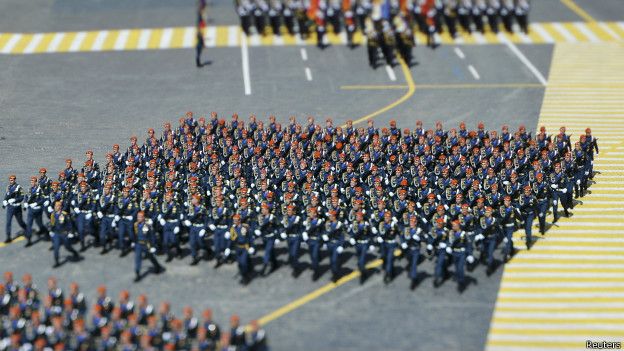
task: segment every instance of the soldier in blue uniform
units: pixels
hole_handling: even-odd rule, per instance
[[[265,202],[261,206],[261,211],[257,218],[257,226],[254,232],[255,235],[262,238],[264,250],[263,260],[262,275],[267,274],[267,269],[271,264],[271,271],[274,271],[278,266],[278,262],[275,251],[275,244],[280,240],[276,238],[276,231],[278,223],[277,221],[277,217],[271,212],[269,203]]]
[[[145,220],[145,215],[143,211],[138,211],[136,215],[136,221],[133,226],[134,234],[135,239],[133,243],[134,247],[135,273],[135,281],[139,281],[141,278],[141,269],[143,256],[146,256],[152,264],[154,269],[154,273],[158,274],[164,270],[155,257],[156,250],[154,234],[152,228]]]
[[[96,203],[88,189],[87,182],[83,181],[80,185],[80,189],[71,202],[75,216],[76,225],[81,247],[81,251],[84,251],[86,247],[85,244],[86,236],[87,232],[92,232],[92,218],[96,205]]]
[[[449,240],[448,229],[446,228],[446,224],[443,218],[438,218],[435,223],[435,227],[432,230],[430,235],[432,238],[432,245],[436,248],[435,254],[437,258],[435,265],[434,278],[434,287],[438,287],[445,278],[447,270],[447,256],[452,253],[451,247],[449,245]]]
[[[73,259],[77,261],[80,257],[79,253],[72,247],[70,239],[68,235],[68,230],[70,225],[69,220],[69,213],[62,211],[62,203],[58,201],[54,203],[54,210],[50,217],[50,224],[51,228],[50,230],[53,242],[55,263],[54,267],[58,267],[60,265],[59,258],[59,254],[60,246],[63,245],[67,250],[73,254]]]
[[[31,186],[25,197],[25,200],[23,205],[26,210],[27,208],[27,215],[25,235],[27,242],[26,246],[31,246],[32,242],[33,222],[36,221],[39,228],[39,233],[45,233],[48,231],[42,220],[43,211],[43,207],[46,197],[41,187],[38,183],[37,177],[32,176],[31,179]]]
[[[113,239],[114,232],[113,231],[113,223],[115,219],[115,215],[116,199],[114,195],[111,191],[111,184],[106,184],[103,189],[103,192],[97,202],[97,216],[100,220],[99,229],[99,243],[102,247],[102,255],[108,251],[108,242]]]
[[[173,192],[166,192],[163,203],[162,203],[158,217],[158,219],[163,229],[163,239],[162,246],[164,251],[167,255],[167,261],[171,261],[173,258],[173,249],[177,250],[177,254],[181,254],[179,246],[179,240],[178,235],[180,232],[180,221],[183,217],[182,210],[178,203],[173,201]]]
[[[418,281],[418,266],[420,255],[421,238],[420,235],[422,231],[420,227],[418,227],[418,219],[416,215],[411,215],[409,218],[409,225],[403,229],[403,234],[401,237],[401,248],[409,253],[409,277],[411,280],[412,288],[414,288]]]
[[[350,232],[351,238],[350,236],[349,242],[356,250],[356,255],[358,259],[357,263],[358,269],[360,271],[361,283],[366,279],[367,272],[366,267],[366,260],[370,242],[372,229],[370,223],[364,219],[364,214],[362,211],[358,211],[355,216],[355,221],[351,223]]]
[[[336,217],[337,215],[336,211],[332,210],[328,212],[328,218],[325,224],[323,239],[326,243],[330,256],[330,264],[332,275],[332,280],[335,281],[339,278],[339,257],[344,250],[344,243],[343,226],[342,222],[338,221]]]
[[[303,223],[303,229],[302,238],[307,244],[311,262],[311,267],[313,271],[313,281],[319,278],[319,272],[320,252],[324,242],[329,241],[328,235],[323,233],[323,219],[319,218],[316,208],[310,208],[308,211],[308,218]]]
[[[534,218],[537,211],[537,201],[530,185],[525,185],[523,194],[519,197],[518,203],[520,214],[522,218],[525,232],[526,244],[528,250],[530,250],[532,243],[532,227]]]
[[[537,203],[537,214],[539,222],[539,230],[542,235],[545,234],[546,228],[546,217],[549,205],[549,201],[551,197],[550,191],[550,187],[544,181],[544,174],[540,172],[541,173],[536,173],[535,177],[536,181],[532,184]]]
[[[397,247],[397,239],[400,234],[396,219],[392,217],[392,213],[389,211],[385,211],[383,217],[383,221],[379,224],[377,242],[381,245],[381,249],[380,253],[383,261],[383,265],[385,273],[384,276],[384,282],[388,283],[392,280],[394,273],[394,252]]]
[[[229,256],[230,250],[226,248],[225,236],[229,226],[229,213],[228,208],[224,206],[224,202],[222,196],[218,196],[215,201],[216,205],[212,210],[212,223],[209,224],[209,228],[213,233],[213,238],[214,254],[217,260],[217,265],[219,265]]]
[[[2,208],[6,208],[6,221],[5,226],[6,236],[5,243],[10,243],[12,240],[12,236],[11,229],[13,216],[22,229],[26,230],[27,228],[22,218],[22,211],[21,204],[24,198],[22,187],[16,182],[16,175],[9,175],[9,184],[7,187],[4,199],[2,204]]]
[[[283,240],[287,240],[289,255],[289,262],[293,270],[293,275],[298,275],[299,271],[299,264],[298,260],[299,256],[299,250],[301,242],[301,236],[300,232],[301,224],[301,218],[295,214],[295,206],[291,204],[292,205],[288,205],[286,215],[282,219],[283,230],[280,235]]]
[[[499,214],[500,225],[502,226],[503,234],[503,242],[505,245],[503,249],[503,255],[506,263],[514,254],[513,237],[513,233],[515,230],[516,222],[518,214],[518,209],[512,205],[511,198],[510,196],[505,196],[503,206],[498,208]]]
[[[238,267],[241,278],[241,283],[245,285],[249,282],[251,269],[254,269],[250,265],[250,255],[255,254],[255,249],[253,246],[253,238],[248,225],[241,222],[241,216],[235,213],[232,217],[232,226],[229,231],[230,237],[229,242],[233,245],[236,252]]]
[[[486,208],[484,216],[479,219],[479,233],[477,236],[482,241],[481,248],[481,261],[485,260],[487,267],[487,274],[490,275],[494,270],[494,251],[498,242],[499,226],[500,224],[497,218],[493,217],[493,208],[488,206]]]
[[[118,226],[118,237],[117,248],[121,251],[121,255],[125,255],[127,248],[126,240],[133,241],[133,235],[132,226],[137,210],[138,212],[138,206],[133,198],[130,197],[131,187],[125,187],[122,192],[122,197],[118,199],[115,209],[115,217],[112,225],[113,227]]]
[[[452,250],[453,260],[455,271],[455,278],[457,282],[458,291],[462,292],[465,288],[466,284],[464,271],[465,269],[467,254],[467,248],[470,244],[466,234],[461,228],[460,221],[455,219],[452,223],[452,227],[449,236],[450,241],[449,245]]]
[[[188,209],[184,223],[189,228],[189,244],[191,251],[192,260],[191,265],[197,264],[199,260],[198,251],[205,248],[204,245],[204,238],[206,233],[207,211],[203,205],[201,205],[201,196],[198,193],[191,198],[191,203]]]
[[[558,207],[560,202],[562,206],[564,211],[564,216],[567,217],[570,215],[568,210],[569,202],[567,201],[568,183],[567,175],[565,173],[562,169],[560,162],[556,162],[554,166],[554,173],[551,173],[550,178],[550,185],[552,189],[552,210],[554,218],[553,223],[557,222],[559,218]]]

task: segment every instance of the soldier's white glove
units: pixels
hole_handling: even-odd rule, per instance
[[[184,220],[183,223],[185,226],[190,227],[191,225],[191,224],[190,220],[186,219],[188,220]]]
[[[377,237],[376,240],[378,243],[383,243],[383,239],[381,237]]]
[[[430,244],[428,244],[426,248],[428,251],[432,251],[433,250],[433,246]]]
[[[281,238],[285,240],[287,237],[286,233],[282,232],[280,235]]]
[[[20,206],[24,209],[27,209],[29,206],[29,204],[28,204],[26,202],[22,203],[22,206]]]
[[[371,230],[373,234],[377,234],[378,232],[377,228],[373,227],[371,227]]]
[[[394,196],[394,192],[389,192],[389,196],[392,197]]]
[[[91,213],[87,213],[85,216],[85,217],[87,220],[91,219],[92,215]]]
[[[48,200],[46,200],[43,205],[46,207],[48,207],[50,205],[50,201]],[[581,180],[577,181],[580,185],[580,181]]]
[[[257,230],[254,230],[254,232],[256,236],[260,236],[261,235],[261,231],[259,229],[255,229]]]
[[[50,236],[51,238],[55,237],[56,234],[54,232],[50,232]]]
[[[275,239],[275,245],[279,244],[280,242],[280,240],[279,239]]]
[[[408,246],[407,243],[403,242],[402,244],[401,242],[401,247],[403,250],[407,249]]]
[[[133,242],[131,242],[131,248],[134,248],[135,247],[135,243]]]
[[[173,232],[174,234],[178,234],[180,231],[180,229],[177,225],[175,228],[174,226]]]
[[[163,218],[162,215],[163,214],[159,214],[157,217],[157,218],[159,221]]]
[[[117,223],[120,219],[120,216],[119,215],[115,215],[114,219]]]
[[[75,200],[72,200],[71,203],[71,205],[75,206],[76,203]]]
[[[74,211],[77,215],[78,214],[80,213],[80,209],[76,207],[75,209],[74,207]]]
[[[372,253],[376,251],[376,246],[372,245],[371,244],[368,248],[368,251]]]
[[[113,221],[111,224],[112,229],[113,228],[116,228],[117,224],[117,221]]]
[[[557,185],[555,184],[551,184],[551,188],[556,189],[557,189]]]
[[[447,244],[443,242],[440,242],[438,248],[443,249],[447,247]]]
[[[226,239],[230,239],[230,234],[231,233],[227,232],[224,234],[224,238]]]
[[[349,242],[353,247],[356,243],[356,242],[354,238],[350,238],[349,241]]]
[[[467,258],[467,262],[471,264],[474,262],[474,257],[471,255],[470,254]]]
[[[563,188],[561,191],[563,192],[561,193],[565,193],[563,194],[567,193],[567,188]]]
[[[412,239],[416,241],[420,241],[421,240],[418,234],[414,234],[413,236],[412,234]]]
[[[307,241],[309,239],[308,234],[305,230],[302,234],[302,237],[304,241]]]
[[[338,254],[341,254],[344,250],[344,248],[342,246],[338,246],[336,250]]]
[[[13,205],[15,203],[15,199],[10,199],[6,202],[8,202],[8,204]]]
[[[146,234],[150,231],[149,230],[148,226],[144,225],[142,228],[142,232],[145,234]]]
[[[581,184],[581,180],[580,179],[576,181],[576,184],[579,185]]]
[[[166,222],[164,219],[160,218],[159,221],[160,225],[163,226],[167,223]]]
[[[205,237],[204,236],[206,233],[205,229],[201,229],[198,234],[200,238],[201,237]]]
[[[213,224],[209,224],[209,226],[208,226],[211,231],[214,231],[216,228],[217,227]]]
[[[52,213],[53,212],[53,208],[50,206],[48,206],[47,209],[48,212]]]
[[[146,219],[146,223],[151,226],[153,225],[153,220],[151,219]]]
[[[452,249],[450,247],[446,247],[446,251],[449,255],[450,254],[452,253]]]
[[[37,203],[33,203],[28,206],[33,209],[34,209],[38,206]]]
[[[480,241],[484,239],[485,237],[484,238],[483,234],[479,234],[475,236],[475,241]]]
[[[68,238],[72,239],[73,237],[74,239],[74,234],[73,233],[69,233],[68,236]]]
[[[100,219],[102,219],[104,215],[102,215],[104,214],[100,211],[97,212],[97,217]]]
[[[233,194],[230,194],[229,197],[232,201],[235,197]]]
[[[155,247],[151,247],[149,250],[149,252],[153,254],[153,253],[157,253],[155,252],[157,251]]]
[[[422,204],[421,206],[420,202],[416,202],[416,205],[418,209],[422,208]]]
[[[553,205],[556,206],[557,206],[558,202],[557,200],[553,200]]]
[[[250,247],[248,251],[249,254],[252,255],[255,253],[255,249],[254,247]]]
[[[231,250],[228,248],[227,247],[224,251],[224,256],[226,256],[226,257],[230,255]]]
[[[428,222],[429,221],[425,218],[422,218],[423,221],[426,225]]]
[[[325,241],[329,241],[329,237],[325,234],[322,235],[322,240]]]

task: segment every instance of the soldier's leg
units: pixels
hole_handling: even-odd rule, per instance
[[[361,272],[365,271],[366,261],[366,255],[368,250],[367,245],[366,243],[360,243],[355,247],[357,248],[358,262],[358,268]]]
[[[545,229],[546,213],[548,204],[547,201],[542,201],[542,202],[538,204],[538,217],[540,230],[541,234],[545,234]]]
[[[505,244],[503,251],[504,256],[505,255],[511,255],[513,252],[513,227],[509,227],[505,226],[503,229],[504,233],[504,238],[503,240]]]
[[[386,268],[386,273],[389,277],[393,277],[394,259],[394,255],[395,245],[391,243],[389,243],[386,252],[387,257],[386,261],[386,265],[385,270]]]
[[[11,233],[12,227],[12,219],[14,211],[12,206],[8,205],[6,209],[6,221],[5,226],[6,238],[5,242],[10,242],[12,239]]]
[[[488,15],[488,23],[492,32],[496,34],[497,34],[499,30],[498,21],[498,17],[495,15]]]
[[[490,236],[487,240],[487,263],[488,267],[492,266],[494,262],[494,253],[496,246],[496,239],[494,236]]]
[[[417,269],[420,252],[420,247],[416,247],[411,250],[410,267],[410,278],[413,280],[417,279],[418,273]]]
[[[22,210],[20,206],[14,208],[15,212],[15,217],[18,224],[23,230],[26,230],[26,225],[23,219],[22,214]]]
[[[158,261],[153,253],[149,251],[149,249],[145,247],[143,250],[144,250],[145,254],[150,261],[154,268],[155,268],[156,272],[158,272],[162,271],[163,268],[162,267]]]
[[[339,271],[338,262],[338,255],[339,257],[338,250],[338,244],[332,244],[331,247],[330,264],[332,272],[334,276],[338,275]]]
[[[86,222],[85,215],[84,213],[81,213],[76,216],[76,224],[78,235],[80,241],[84,246],[85,230],[86,230],[85,226]]]
[[[63,237],[63,245],[67,251],[69,251],[74,257],[78,257],[79,256],[78,252],[74,249],[71,243],[71,240],[67,237]]]
[[[106,218],[102,218],[99,229],[99,237],[100,243],[102,246],[103,251],[106,250],[107,240],[108,226],[109,226],[108,222],[108,218],[104,217]]]
[[[142,261],[143,245],[137,243],[134,248],[134,255],[135,273],[137,277],[137,279],[140,275],[142,265]]]
[[[57,266],[59,263],[59,251],[61,243],[61,239],[60,234],[52,233],[53,249],[53,251],[55,263]]]
[[[554,191],[553,194],[552,205],[553,219],[553,223],[558,221],[559,217],[558,208],[560,200],[560,194],[562,194],[558,191]]]
[[[24,234],[26,238],[28,243],[27,245],[31,244],[32,229],[33,223],[35,218],[33,210],[29,208],[27,212],[26,229]]]
[[[524,225],[526,240],[526,244],[528,250],[532,244],[532,227],[534,219],[534,214],[531,213],[526,216]]]
[[[434,277],[437,279],[441,279],[443,276],[444,271],[446,262],[446,253],[443,249],[439,249],[437,253],[437,259],[435,268],[434,273]]]
[[[461,286],[464,284],[465,276],[465,261],[466,259],[465,252],[454,252],[453,257],[454,255],[455,270],[455,274],[458,285]]]
[[[315,272],[318,270],[319,262],[319,255],[320,245],[318,240],[310,240],[309,243],[310,243],[309,247],[311,260],[311,264],[312,268]]]
[[[48,232],[48,230],[46,226],[44,225],[43,220],[43,214],[44,210],[42,209],[34,211],[34,214],[35,220],[38,226],[39,230],[38,232],[39,234]]]
[[[196,259],[197,255],[197,249],[199,238],[198,236],[199,232],[199,228],[193,227],[190,229],[189,236],[189,244],[191,252],[192,259]]]
[[[126,229],[125,228],[126,226],[125,219],[120,219],[118,223],[118,239],[117,246],[118,250],[123,251],[125,248],[124,241],[124,237]]]

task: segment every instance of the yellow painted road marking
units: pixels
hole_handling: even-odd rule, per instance
[[[589,22],[596,22],[596,20],[579,6],[572,0],[561,0],[562,3],[586,21]]]
[[[19,242],[25,240],[24,236],[20,236],[15,238],[14,238],[11,243],[7,244],[3,242],[0,242],[0,248],[6,247],[7,246],[16,242]]]
[[[340,87],[340,89],[345,90],[384,90],[403,89],[407,89],[410,87],[406,85],[345,85]]]

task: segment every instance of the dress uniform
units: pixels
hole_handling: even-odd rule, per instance
[[[364,220],[364,214],[362,211],[358,211],[355,216],[355,221],[351,222],[349,243],[356,248],[356,255],[358,259],[357,265],[363,279],[365,279],[366,273],[366,260],[372,232],[371,226],[369,222]]]
[[[241,216],[235,213],[232,217],[233,221],[229,233],[229,241],[236,251],[236,256],[239,272],[241,277],[241,281],[243,284],[247,284],[249,280],[249,276],[250,272],[253,268],[250,267],[250,255],[255,254],[255,249],[253,246],[253,238],[248,225],[241,222]]]
[[[446,276],[447,264],[448,255],[452,253],[451,247],[449,245],[449,235],[444,218],[438,218],[435,222],[435,226],[430,233],[431,241],[430,245],[434,246],[436,259],[434,274],[434,281],[433,283],[435,287],[439,286]]]
[[[262,274],[265,274],[270,263],[271,265],[271,270],[276,270],[278,263],[276,256],[275,247],[276,241],[279,242],[279,239],[276,238],[277,233],[276,232],[278,224],[276,216],[270,212],[270,207],[269,203],[265,202],[261,204],[261,212],[257,218],[257,226],[254,232],[255,235],[262,238],[264,246],[264,250]]]
[[[485,260],[487,267],[487,274],[492,274],[494,267],[494,253],[498,240],[499,226],[500,224],[498,219],[493,216],[493,209],[488,206],[485,211],[485,215],[479,219],[479,233],[475,239],[477,241],[481,241],[481,257],[482,261]]]
[[[189,229],[189,245],[191,249],[192,265],[197,264],[198,260],[198,252],[200,249],[204,249],[204,238],[206,233],[207,213],[206,209],[201,203],[201,196],[197,194],[191,198],[191,203],[189,206],[184,223]]]
[[[208,225],[210,230],[213,231],[213,238],[214,254],[219,263],[228,256],[229,256],[230,250],[226,248],[225,236],[229,226],[229,213],[228,208],[224,206],[223,199],[219,196],[216,201],[216,205],[212,210],[212,222]]]
[[[60,266],[59,258],[60,253],[59,251],[62,244],[68,251],[72,253],[75,260],[79,260],[80,256],[76,250],[72,246],[67,233],[70,225],[69,220],[69,214],[63,211],[62,210],[62,205],[59,201],[54,204],[54,211],[50,216],[50,224],[51,228],[50,230],[53,242],[55,266],[56,267]]]
[[[461,228],[460,221],[455,219],[452,223],[452,227],[449,236],[450,242],[449,244],[452,251],[454,267],[455,267],[455,278],[457,282],[459,291],[463,291],[465,287],[465,274],[464,274],[467,256],[467,248],[470,244],[466,233]]]
[[[205,46],[204,38],[203,33],[203,27],[204,25],[202,21],[198,26],[196,30],[196,54],[195,58],[197,68],[204,66],[203,65],[201,61],[201,55]]]
[[[295,206],[291,204],[292,205],[288,205],[286,214],[282,217],[282,224],[283,230],[280,234],[280,236],[283,240],[287,240],[289,256],[288,256],[290,265],[293,269],[293,274],[297,274],[299,267],[298,259],[301,240],[301,236],[299,233],[301,226],[301,218],[295,214]]]
[[[122,197],[118,199],[115,209],[115,215],[112,227],[118,227],[118,238],[117,247],[123,254],[127,249],[127,245],[126,240],[132,241],[133,237],[132,224],[137,211],[138,211],[138,206],[133,198],[130,197],[131,188],[125,187],[122,193]]]
[[[164,251],[167,253],[169,262],[173,257],[172,249],[176,248],[178,254],[180,254],[179,242],[180,222],[184,215],[183,215],[182,210],[178,203],[173,201],[173,193],[169,192],[165,194],[165,199],[161,206],[158,219],[163,229],[163,241],[162,246]]]
[[[12,174],[9,178],[9,185],[7,186],[5,196],[2,204],[2,208],[6,208],[6,221],[5,226],[6,236],[5,243],[10,243],[12,240],[11,228],[13,216],[22,229],[26,230],[27,228],[22,218],[22,209],[21,204],[24,199],[23,191],[20,185],[16,183],[16,176]]]
[[[113,237],[113,223],[115,220],[115,215],[116,199],[111,190],[111,185],[105,185],[103,189],[103,193],[97,201],[97,212],[96,214],[100,221],[99,226],[99,243],[102,247],[102,253],[106,253],[108,249],[108,243]]]
[[[394,252],[397,246],[397,238],[399,235],[399,229],[396,220],[392,217],[392,213],[389,211],[385,211],[383,215],[383,221],[380,223],[377,231],[378,235],[376,239],[381,246],[381,250],[380,253],[382,257],[385,274],[384,277],[384,282],[388,283],[393,278],[394,270]]]
[[[528,0],[517,0],[515,5],[514,14],[520,28],[525,34],[528,34],[528,14],[530,9],[530,5]]]
[[[499,212],[499,220],[500,220],[503,232],[503,241],[505,245],[503,249],[503,254],[505,258],[507,262],[514,252],[513,239],[513,233],[515,230],[516,222],[519,210],[512,205],[512,201],[510,196],[505,196],[504,201],[504,205],[498,208]]]
[[[81,250],[85,251],[85,243],[87,232],[93,232],[92,218],[96,205],[95,199],[93,199],[91,194],[87,188],[87,184],[84,180],[80,185],[80,189],[71,202],[75,216],[76,225],[81,245]]]
[[[413,286],[417,283],[418,275],[418,266],[420,255],[421,238],[420,235],[422,231],[420,227],[418,227],[418,217],[412,214],[409,218],[409,225],[403,229],[403,234],[401,237],[401,248],[409,253],[409,278],[411,279]]]
[[[311,267],[313,271],[313,280],[318,278],[319,270],[320,254],[321,248],[328,238],[327,234],[324,234],[323,219],[317,217],[317,213],[316,209],[310,209],[308,213],[308,218],[303,223],[304,230],[301,237],[302,237],[303,241],[307,243],[311,261]]]
[[[541,235],[545,234],[546,228],[546,217],[551,197],[551,193],[549,185],[543,180],[544,174],[542,173],[536,173],[535,179],[537,180],[533,184],[533,191],[535,195],[537,203],[537,214],[539,222],[539,228]]]
[[[43,213],[43,207],[46,197],[36,177],[31,177],[31,186],[25,197],[25,200],[23,204],[24,208],[27,209],[27,215],[25,235],[27,242],[26,246],[30,246],[32,243],[33,222],[36,221],[39,228],[39,233],[43,233],[47,232],[47,228],[43,223],[42,217]]]
[[[344,246],[343,223],[336,219],[337,214],[334,210],[328,212],[328,219],[325,224],[323,239],[326,243],[330,256],[330,265],[332,273],[332,280],[337,280],[339,276],[339,257],[344,250]]]

